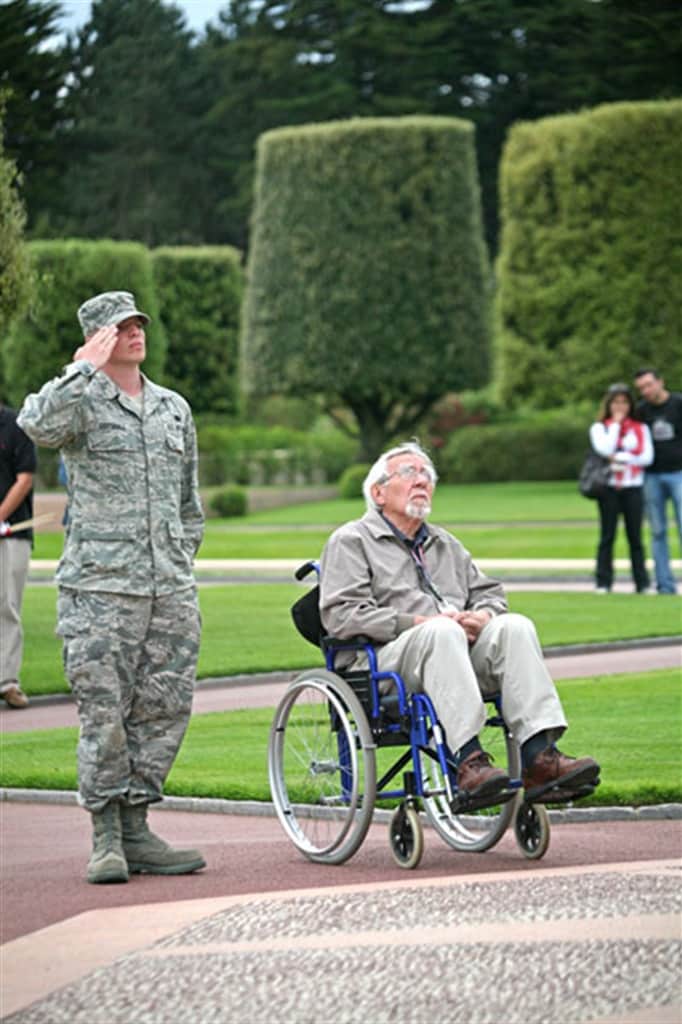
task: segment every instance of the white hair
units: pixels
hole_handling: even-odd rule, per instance
[[[390,474],[387,463],[393,458],[402,454],[413,454],[421,458],[433,473],[434,485],[437,480],[437,474],[431,459],[417,441],[409,441],[392,448],[381,455],[371,467],[363,483],[363,493],[368,510],[375,510],[379,508],[372,495],[372,488],[376,484],[384,482]]]

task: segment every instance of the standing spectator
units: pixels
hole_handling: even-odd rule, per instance
[[[29,701],[20,684],[20,672],[23,650],[23,634],[21,620],[21,608],[34,532],[30,528],[9,533],[11,525],[32,519],[32,499],[33,475],[36,469],[36,452],[33,444],[16,422],[16,413],[0,404],[0,695],[11,709],[21,709],[28,706]]]
[[[85,339],[63,374],[26,399],[18,421],[36,442],[61,449],[69,481],[69,522],[57,575],[59,589],[57,631],[63,638],[65,671],[79,706],[80,726],[78,757],[80,803],[92,814],[94,837],[87,877],[91,883],[126,882],[131,872],[168,875],[192,872],[206,865],[199,851],[174,849],[147,829],[147,805],[161,799],[163,785],[180,747],[190,716],[200,639],[200,619],[192,563],[203,534],[203,515],[198,493],[196,434],[189,406],[179,394],[150,382],[139,370],[146,353],[145,327],[150,318],[137,309],[132,293],[117,291],[93,296],[77,310]]]
[[[672,501],[679,541],[682,549],[682,393],[668,391],[662,378],[656,369],[645,367],[636,372],[635,381],[642,398],[636,409],[636,415],[650,428],[654,450],[654,461],[647,470],[644,484],[646,511],[651,526],[657,590],[659,594],[676,594],[676,585],[670,563],[667,533],[667,501]]]
[[[610,386],[602,402],[599,419],[590,427],[590,443],[596,452],[610,461],[609,484],[605,495],[599,499],[600,531],[596,568],[596,592],[609,593],[613,582],[613,550],[619,515],[623,516],[629,548],[632,574],[637,593],[648,591],[650,581],[646,567],[641,535],[643,512],[643,498],[644,468],[653,461],[653,448],[648,426],[633,419],[634,399],[627,384],[617,383]]]

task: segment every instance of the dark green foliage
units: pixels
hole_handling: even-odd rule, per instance
[[[229,247],[182,247],[157,249],[151,253],[157,294],[168,336],[168,346],[164,382],[181,393],[189,402],[195,412],[211,412],[235,414],[238,402],[237,385],[238,330],[243,283],[239,251]]]
[[[374,458],[391,437],[407,432],[444,391],[486,383],[489,361],[487,301],[489,290],[487,259],[482,235],[472,127],[465,122],[442,118],[357,119],[357,120],[273,131],[259,139],[252,247],[243,331],[244,385],[252,394],[320,392],[329,411],[343,405],[354,412],[365,458]]]
[[[2,140],[2,119],[3,111],[2,94],[0,94],[0,336],[4,336],[11,320],[21,312],[28,301],[30,288],[30,276],[27,251],[23,237],[25,221],[25,211],[17,192],[17,173],[14,163],[4,155]],[[0,403],[3,399],[4,358],[0,349]]]
[[[105,241],[98,242],[71,239],[63,241],[30,242],[28,248],[35,278],[34,295],[26,315],[16,321],[6,343],[5,366],[9,396],[14,405],[20,405],[27,393],[38,390],[45,381],[59,374],[83,340],[76,314],[81,302],[100,292],[114,290],[133,291],[139,308],[150,315],[153,321],[147,329],[147,357],[143,369],[152,379],[159,380],[164,365],[166,345],[165,331],[160,319],[149,252],[140,244]]]
[[[216,492],[211,496],[209,504],[212,511],[219,517],[227,518],[232,517],[238,517],[246,515],[248,511],[248,497],[246,492],[243,488],[236,486],[224,488]]]
[[[558,414],[525,422],[512,422],[496,425],[469,426],[452,434],[445,445],[437,454],[437,465],[441,481],[447,483],[469,483],[576,479],[589,444],[587,424],[569,415]]]
[[[363,483],[370,469],[370,463],[361,463],[350,466],[344,471],[339,480],[338,488],[340,497],[346,499],[355,499],[363,496]]]
[[[69,159],[69,148],[62,145],[59,130],[60,116],[60,96],[69,68],[69,56],[54,46],[59,30],[60,4],[51,0],[6,0],[0,6],[0,88],[8,95],[4,128],[6,152],[16,164],[21,175],[21,195],[34,222],[38,210],[44,223],[49,219],[48,209],[61,208],[63,200],[63,170]]]
[[[682,379],[682,324],[679,311],[682,266],[679,236],[679,177],[682,164],[682,100],[665,102],[614,104],[579,114],[516,125],[510,133],[501,170],[501,198],[504,224],[498,270],[499,379],[503,398],[512,404],[524,400],[543,408],[582,398],[596,400],[613,380],[631,380],[638,365],[657,365],[671,381]]]
[[[181,10],[160,0],[96,0],[88,23],[80,30],[70,53],[70,74],[64,106],[71,172],[63,183],[69,214],[66,227],[90,237],[134,239],[149,245],[198,243],[206,238],[212,215],[211,196],[207,188],[208,166],[200,118],[209,100],[195,50]]]
[[[475,124],[488,241],[495,247],[498,161],[502,143],[511,124],[607,102],[672,97],[682,92],[679,4],[676,0],[429,0],[418,3],[371,0],[227,0],[205,36],[193,37],[180,10],[167,0],[96,0],[86,24],[60,49],[58,43],[58,4],[49,0],[1,0],[0,5],[0,83],[13,87],[7,147],[23,174],[31,235],[135,238],[148,244],[226,243],[246,248],[256,138],[274,127],[354,117],[430,114],[465,117]]]
[[[210,105],[205,124],[211,138],[212,187],[218,191],[211,238],[232,240],[244,248],[252,177],[250,165],[256,137],[274,127],[354,117],[397,116],[417,113],[465,117],[477,126],[477,147],[488,241],[494,246],[497,228],[497,170],[501,148],[509,126],[519,119],[527,120],[606,102],[675,96],[682,88],[678,2],[671,0],[500,0],[494,2],[439,0],[416,4],[377,0],[235,0],[222,9],[220,20],[200,47]]]

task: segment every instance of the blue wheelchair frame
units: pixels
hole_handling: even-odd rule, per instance
[[[336,673],[354,689],[367,713],[370,727],[379,747],[408,744],[409,748],[377,782],[377,799],[422,799],[427,795],[421,766],[420,751],[437,758],[444,783],[448,802],[452,804],[457,792],[454,760],[445,742],[442,729],[433,703],[428,695],[420,692],[408,693],[402,677],[394,671],[381,671],[378,666],[375,647],[369,642],[342,642],[327,637],[323,644],[327,671]],[[364,652],[368,662],[367,669],[355,672],[336,668],[336,656],[343,651]],[[501,695],[495,694],[485,700],[495,706],[495,713],[485,720],[487,726],[507,728],[502,714]],[[384,789],[411,760],[413,771],[405,773],[403,789]],[[380,684],[388,679],[395,687],[395,695],[380,693]],[[369,682],[369,694],[364,694],[355,683],[366,678]],[[522,788],[521,778],[510,779],[509,790],[518,790]],[[386,709],[392,704],[393,715],[386,716]],[[340,745],[346,740],[343,734],[339,734]],[[430,743],[432,737],[435,747],[432,755]],[[339,750],[343,762],[344,750]]]

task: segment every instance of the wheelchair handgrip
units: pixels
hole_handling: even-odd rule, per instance
[[[313,571],[316,569],[316,563],[313,561],[308,561],[299,567],[294,574],[296,580],[301,581]]]

